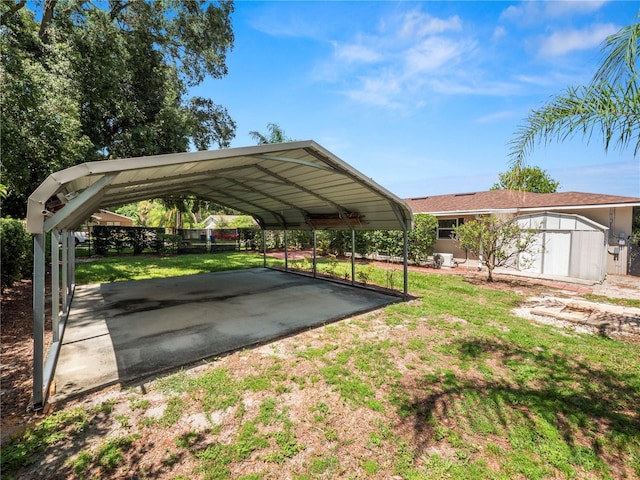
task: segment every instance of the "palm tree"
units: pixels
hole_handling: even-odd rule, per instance
[[[521,167],[527,155],[531,152],[538,141],[549,143],[554,139],[561,141],[580,133],[589,141],[594,131],[599,131],[603,138],[605,152],[612,143],[623,149],[632,145],[635,157],[640,150],[640,99],[638,81],[638,49],[640,45],[640,23],[637,22],[623,28],[606,39],[603,45],[603,62],[588,85],[570,88],[553,98],[540,109],[531,111],[524,125],[517,130],[515,137],[510,143],[511,147],[510,157],[514,166]]]
[[[268,136],[264,135],[257,131],[250,131],[249,133],[257,143],[258,145],[289,142],[294,141],[290,138],[286,137],[284,131],[278,124],[272,123],[268,123],[267,128],[270,132]]]

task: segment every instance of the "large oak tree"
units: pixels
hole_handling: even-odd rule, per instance
[[[34,4],[9,0],[0,0],[0,46],[2,53],[0,84],[0,99],[2,110],[1,135],[3,173],[1,182],[8,188],[2,215],[24,216],[27,196],[53,171],[87,161],[180,152],[193,148],[227,147],[235,134],[235,124],[226,109],[207,98],[187,98],[187,89],[200,83],[206,77],[219,78],[227,74],[226,55],[234,46],[230,17],[234,7],[231,1],[207,2],[200,0],[118,1],[101,2],[48,0]]]

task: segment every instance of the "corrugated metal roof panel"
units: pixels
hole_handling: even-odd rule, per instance
[[[261,220],[264,228],[275,229],[287,228],[314,229],[307,217],[323,215],[344,220],[343,227],[372,230],[412,228],[412,213],[405,202],[368,178],[313,141],[296,142],[210,151],[204,151],[86,163],[57,172],[49,176],[28,199],[27,230],[33,234],[56,229],[75,229],[98,209],[151,198],[184,194],[195,195],[235,209]],[[340,220],[332,226],[341,226]],[[361,217],[362,222],[352,220]]]

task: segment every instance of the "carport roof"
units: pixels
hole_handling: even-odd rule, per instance
[[[53,230],[74,230],[100,209],[148,199],[180,195],[193,195],[253,216],[263,229],[317,229],[400,230],[412,228],[412,213],[406,203],[313,141],[300,141],[287,143],[132,158],[85,163],[51,174],[28,199],[27,230],[31,233],[42,233]]]

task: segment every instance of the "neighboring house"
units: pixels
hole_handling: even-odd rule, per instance
[[[424,212],[438,218],[438,228],[435,252],[449,254],[457,264],[475,268],[479,266],[477,259],[459,247],[456,241],[452,239],[453,229],[465,221],[489,214],[516,216],[523,227],[534,227],[540,230],[537,240],[540,252],[522,272],[551,277],[568,277],[599,281],[603,280],[606,274],[629,274],[629,268],[633,207],[640,207],[640,198],[576,192],[549,193],[545,194],[504,190],[488,191],[415,198],[405,200],[415,214]]]
[[[90,220],[91,225],[114,226],[121,226],[130,227],[134,226],[134,219],[129,217],[105,210],[100,210],[100,211],[92,215]]]

